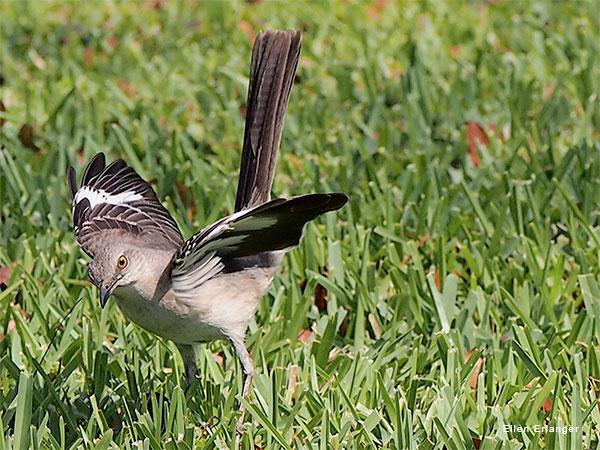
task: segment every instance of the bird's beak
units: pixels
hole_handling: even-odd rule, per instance
[[[99,288],[99,291],[100,303],[103,309],[111,294],[113,286],[109,286],[102,284],[101,284]]]

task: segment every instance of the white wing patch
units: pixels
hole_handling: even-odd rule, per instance
[[[111,194],[101,189],[95,189],[89,186],[85,186],[78,190],[74,198],[74,206],[84,199],[88,200],[90,204],[90,209],[93,209],[96,205],[104,203],[114,205],[119,205],[143,199],[143,195],[132,191],[127,191],[116,194]]]
[[[221,272],[224,267],[220,257],[216,256],[214,251],[205,256],[189,270],[184,272],[173,273],[173,281],[175,288],[178,293],[190,293],[197,289],[205,282]]]

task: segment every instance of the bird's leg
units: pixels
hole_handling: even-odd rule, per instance
[[[245,399],[249,393],[254,371],[253,361],[245,346],[244,342],[243,338],[232,338],[231,341],[234,346],[235,350],[243,368],[244,374],[245,375],[242,396]],[[236,429],[238,434],[242,434],[243,430],[242,428],[246,411],[243,403],[241,401],[239,409],[241,414],[238,420]]]
[[[188,389],[192,384],[196,377],[197,371],[197,357],[194,346],[189,344],[176,344],[177,347],[184,361],[187,385]]]

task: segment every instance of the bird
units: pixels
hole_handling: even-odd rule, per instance
[[[78,186],[74,168],[70,166],[67,171],[68,186],[72,201],[73,229],[79,245],[91,260],[87,266],[88,278],[99,289],[99,300],[103,308],[111,296],[128,319],[154,334],[174,342],[184,360],[186,381],[191,384],[197,375],[196,348],[198,344],[223,339],[232,343],[244,373],[242,397],[248,396],[254,372],[253,361],[245,345],[247,327],[280,267],[284,254],[299,244],[306,224],[322,214],[340,209],[349,201],[345,193],[317,193],[288,198],[271,199],[272,184],[281,141],[285,113],[297,67],[302,39],[301,32],[296,30],[282,31],[263,31],[256,38],[252,52],[242,153],[234,212],[207,226],[185,241],[174,218],[161,203],[151,185],[120,158],[107,165],[105,155],[99,152],[88,162]]]

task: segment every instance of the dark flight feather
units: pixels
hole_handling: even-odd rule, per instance
[[[284,117],[296,71],[301,45],[301,32],[292,30],[290,31],[270,31],[262,33],[257,37],[253,50],[251,65],[246,118],[239,180],[235,207],[235,211],[250,208],[269,201],[284,121]]]

